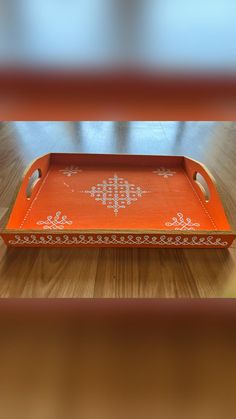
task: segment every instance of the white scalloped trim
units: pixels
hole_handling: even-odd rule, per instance
[[[146,245],[169,246],[180,246],[184,245],[197,246],[203,245],[210,246],[219,246],[226,247],[228,244],[227,240],[223,242],[221,238],[214,238],[213,236],[201,237],[194,236],[190,237],[174,236],[154,236],[144,235],[146,236],[130,235],[125,236],[123,235],[85,235],[71,236],[65,235],[61,236],[55,235],[56,236],[50,235],[41,236],[31,235],[25,236],[15,235],[15,240],[9,240],[9,244],[14,245],[31,245],[35,244],[40,245],[106,245]]]

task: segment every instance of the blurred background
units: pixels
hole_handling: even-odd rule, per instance
[[[50,419],[66,418],[71,419],[158,419],[234,419],[236,403],[235,398],[236,377],[234,373],[236,367],[235,352],[236,342],[234,330],[235,312],[231,303],[229,309],[220,304],[207,306],[203,303],[183,302],[179,305],[166,301],[155,303],[151,301],[144,302],[111,300],[96,302],[56,301],[48,303],[30,300],[24,304],[15,301],[1,308],[0,329],[0,362],[1,372],[0,395],[0,416],[5,419],[37,419],[41,418]]]
[[[235,23],[236,13],[236,5],[235,0],[93,0],[0,0],[0,60],[2,65],[11,64],[28,66],[33,65],[39,66],[76,67],[90,66],[96,68],[125,65],[133,65],[148,68],[155,68],[174,71],[222,71],[231,72],[236,70],[236,45],[235,41],[236,29]]]

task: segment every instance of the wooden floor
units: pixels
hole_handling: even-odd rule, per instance
[[[0,297],[7,297],[219,297],[236,296],[236,243],[230,250],[172,249],[8,249],[0,242]],[[51,151],[62,152],[129,153],[185,155],[195,158],[207,165],[216,179],[219,191],[232,227],[236,231],[236,123],[202,122],[96,122],[74,123],[66,122],[20,122],[16,123],[1,123],[0,128],[0,214],[3,215],[11,203],[14,193],[24,169],[35,157]]]

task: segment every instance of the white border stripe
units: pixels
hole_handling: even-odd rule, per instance
[[[9,240],[9,245],[40,245],[44,246],[62,245],[103,245],[132,245],[139,246],[137,245],[168,246],[182,246],[186,245],[193,246],[217,246],[226,247],[229,243],[223,240],[219,237],[208,236],[204,237],[190,236],[192,237],[174,236],[169,236],[163,235],[159,236],[151,235],[153,236],[147,235],[142,236],[136,235],[59,235],[38,235],[40,236],[32,235],[15,235],[13,240]]]

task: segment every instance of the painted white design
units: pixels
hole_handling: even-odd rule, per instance
[[[131,183],[127,180],[114,173],[114,176],[109,178],[94,186],[92,186],[90,190],[81,191],[88,194],[96,200],[100,202],[108,208],[113,209],[115,215],[117,216],[120,209],[123,209],[130,205],[136,201],[149,191],[142,190],[142,188]]]
[[[152,172],[154,173],[165,178],[167,178],[172,176],[177,173],[176,172],[171,170],[171,169],[163,167],[161,167]]]
[[[61,212],[59,211],[57,211],[55,216],[49,215],[46,220],[42,221],[41,220],[37,222],[37,225],[43,225],[43,229],[51,230],[53,229],[57,229],[61,230],[64,229],[64,225],[71,225],[72,223],[72,221],[68,220],[66,215],[61,216]]]
[[[169,227],[175,227],[175,230],[195,230],[194,226],[195,227],[199,227],[200,225],[199,223],[193,222],[192,221],[189,217],[185,218],[184,218],[183,214],[179,212],[178,214],[177,212],[177,216],[172,218],[172,222],[166,222],[165,225]]]
[[[59,172],[63,172],[61,173],[68,177],[72,177],[71,176],[81,172],[83,171],[77,166],[71,165],[64,168],[65,169],[60,169]]]
[[[74,189],[70,189],[70,185],[65,182],[63,182],[64,185],[72,191],[70,192],[74,192]]]
[[[192,246],[219,246],[226,247],[229,243],[226,241],[222,241],[221,237],[216,237],[210,236],[204,237],[190,236],[192,237],[174,236],[168,236],[164,235],[160,236],[148,235],[141,236],[135,235],[123,235],[109,235],[79,235],[75,236],[61,235],[63,236],[53,235],[38,236],[34,235],[25,236],[15,235],[15,240],[9,240],[9,244],[14,245],[31,245],[35,244],[40,245],[108,245],[106,246],[115,245],[142,245],[165,246],[176,246],[176,247],[185,245]]]

